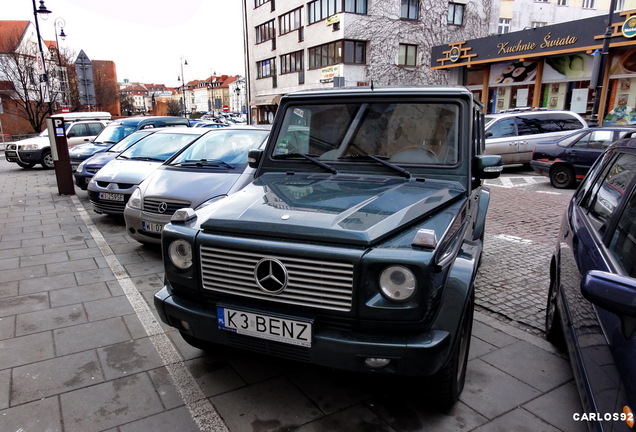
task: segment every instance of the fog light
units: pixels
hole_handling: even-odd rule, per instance
[[[390,359],[382,358],[366,358],[365,361],[366,366],[367,366],[373,369],[380,369],[385,367],[389,364],[391,360]]]
[[[190,326],[189,323],[183,320],[180,321],[181,326],[183,329],[188,331],[190,330]]]

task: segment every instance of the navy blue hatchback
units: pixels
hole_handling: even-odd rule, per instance
[[[546,313],[546,337],[553,343],[564,343],[567,348],[585,414],[581,419],[587,421],[591,431],[617,431],[630,430],[629,424],[634,422],[632,409],[636,409],[636,163],[636,139],[615,142],[595,163],[575,193],[566,210],[550,268],[550,284]]]

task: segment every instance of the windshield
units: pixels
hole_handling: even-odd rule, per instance
[[[144,130],[142,131],[138,131],[124,138],[115,145],[108,150],[110,152],[115,152],[120,153],[124,151],[134,144],[141,140],[143,138],[155,132],[152,130]]]
[[[198,137],[198,135],[173,133],[166,133],[164,134],[156,133],[145,138],[119,155],[118,158],[131,159],[145,159],[161,161],[165,161],[184,146]]]
[[[360,103],[293,106],[288,107],[284,115],[283,123],[272,156],[276,158],[284,157],[288,159],[296,154],[301,158],[308,155],[322,161],[331,162],[357,160],[369,160],[368,155],[399,164],[455,165],[459,160],[458,128],[460,107],[452,103],[412,102],[402,103]]]
[[[101,133],[95,138],[94,143],[100,143],[113,144],[117,143],[127,136],[136,131],[136,125],[124,125],[120,123],[116,123],[111,123],[103,129]]]
[[[241,130],[236,130],[218,129],[203,136],[191,145],[174,159],[170,164],[177,165],[195,161],[212,161],[221,162],[234,165],[247,163],[248,151],[259,147],[266,138],[268,134],[268,130],[253,130],[249,129]]]

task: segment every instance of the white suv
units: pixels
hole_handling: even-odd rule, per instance
[[[47,129],[37,136],[14,142],[7,143],[5,149],[5,155],[7,162],[15,163],[25,169],[31,168],[37,164],[41,164],[45,168],[54,168],[54,162],[51,153],[50,142]],[[63,115],[65,120],[65,126],[68,145],[70,147],[80,144],[91,142],[106,126],[110,117],[109,113],[97,113],[76,113]],[[89,117],[80,115],[81,114],[91,115],[95,118],[89,119],[81,119]],[[75,121],[74,118],[80,118]]]
[[[504,164],[529,164],[532,159],[532,154],[535,144],[541,142],[554,141],[578,129],[588,128],[587,122],[578,114],[570,111],[525,110],[519,109],[497,114],[490,114],[485,116],[486,122],[485,129],[486,143],[485,154],[500,155]]]

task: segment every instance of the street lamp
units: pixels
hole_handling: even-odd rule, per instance
[[[66,82],[64,74],[62,67],[60,45],[59,45],[57,28],[59,25],[60,29],[59,37],[63,40],[65,40],[67,35],[64,33],[65,21],[62,17],[57,17],[54,22],[54,29],[56,41],[56,45],[58,64],[59,68],[60,88],[62,94],[62,98],[64,106],[67,106],[66,89],[65,82]]]
[[[181,71],[181,75],[182,76],[178,77],[178,81],[181,81],[182,92],[183,108],[183,114],[187,119],[186,108],[186,103],[185,86],[185,82],[184,78],[183,67],[184,65],[188,66],[187,60],[184,60],[181,56],[180,61]]]
[[[53,12],[49,11],[44,4],[44,0],[39,1],[40,5],[39,8],[36,8],[35,0],[32,0],[33,9],[35,21],[36,29],[36,33],[38,41],[39,53],[39,58],[38,63],[40,63],[39,67],[42,71],[41,77],[41,81],[45,83],[45,93],[46,91],[45,99],[49,99],[48,102],[48,107],[49,115],[52,115],[52,110],[49,93],[48,84],[48,76],[46,68],[46,64],[44,58],[42,43],[42,39],[39,26],[38,15],[39,15],[45,20],[49,17],[47,16]]]

